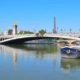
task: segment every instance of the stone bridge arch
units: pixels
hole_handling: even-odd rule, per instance
[[[75,44],[79,41],[75,40],[59,40],[58,43],[62,43],[71,45],[74,44]]]

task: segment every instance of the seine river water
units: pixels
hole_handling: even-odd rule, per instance
[[[11,45],[10,46],[6,45],[0,45],[0,80],[80,80],[80,60],[78,59],[62,59],[60,53],[60,48],[56,46],[58,45],[48,44],[29,44],[25,45],[13,45],[15,46]]]

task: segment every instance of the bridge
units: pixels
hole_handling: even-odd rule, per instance
[[[20,35],[1,35],[0,38],[0,44],[21,44],[25,42],[26,41],[36,40],[41,39],[55,39],[53,38],[60,39],[58,38],[63,39],[65,39],[75,41],[80,41],[80,40],[79,36],[80,38],[80,34],[75,33],[77,34],[74,34],[70,33],[72,34],[68,33],[70,34],[66,33],[54,33],[56,34],[52,33],[45,33],[43,36],[34,34],[30,34]],[[69,42],[70,42],[70,41],[69,40]]]

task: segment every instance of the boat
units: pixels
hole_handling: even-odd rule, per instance
[[[80,46],[66,46],[60,49],[61,53],[61,57],[64,58],[80,58]]]

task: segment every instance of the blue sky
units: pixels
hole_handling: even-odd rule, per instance
[[[59,33],[61,29],[62,29],[67,32],[69,32],[70,28],[71,28],[73,32],[76,31],[80,31],[80,0],[0,0],[0,30],[1,32],[7,30],[7,29],[12,28],[14,22],[15,20],[18,26],[18,30],[25,30],[38,31],[40,29],[45,29],[49,32],[52,32],[53,26],[53,19],[55,15],[56,17],[56,22]]]

